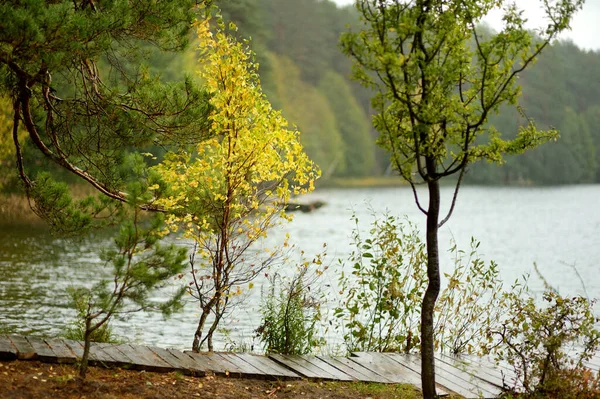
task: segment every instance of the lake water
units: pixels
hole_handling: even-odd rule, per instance
[[[462,187],[453,217],[440,231],[440,251],[445,254],[453,237],[462,249],[468,249],[471,236],[482,242],[479,251],[484,259],[498,262],[504,282],[511,282],[525,273],[532,273],[534,261],[549,283],[563,294],[587,294],[594,298],[600,298],[600,185],[538,188]],[[59,335],[76,314],[69,306],[66,287],[91,284],[109,273],[98,257],[98,249],[111,242],[106,238],[98,237],[75,241],[59,239],[30,227],[2,226],[0,230],[0,326],[22,334]],[[281,242],[286,232],[290,234],[292,242],[309,256],[323,251],[323,243],[327,243],[327,262],[330,266],[322,280],[323,287],[333,292],[340,271],[336,259],[345,258],[351,250],[350,237],[354,225],[350,218],[352,211],[357,214],[365,232],[372,217],[369,207],[377,213],[386,211],[399,216],[406,215],[424,230],[424,215],[417,210],[410,188],[402,187],[379,189],[322,189],[305,197],[303,201],[323,200],[328,205],[311,213],[297,214],[292,222],[274,231],[268,240],[272,244]],[[195,303],[188,303],[184,311],[166,320],[156,313],[139,313],[124,321],[114,323],[115,333],[136,342],[183,349],[190,348],[199,312]],[[255,287],[224,324],[230,332],[227,338],[220,333],[216,338],[217,349],[222,348],[229,340],[251,344],[254,330],[260,323],[260,303],[262,279],[255,281]],[[452,192],[450,186],[442,189],[443,206],[448,207]],[[540,292],[542,282],[533,275],[529,284],[533,292]],[[442,258],[442,269],[449,272],[452,267],[449,254]],[[293,273],[294,266],[290,264],[283,273]],[[581,277],[577,277],[573,265]]]

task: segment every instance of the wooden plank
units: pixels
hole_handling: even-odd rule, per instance
[[[75,363],[77,359],[75,355],[62,339],[58,338],[45,338],[44,340],[54,353],[56,357],[56,363]]]
[[[267,356],[271,359],[282,364],[305,377],[323,380],[337,380],[337,375],[334,375],[325,370],[298,356],[290,356],[278,354],[274,354]]]
[[[124,359],[128,359],[127,363],[127,367],[136,370],[144,370],[144,367],[150,365],[148,360],[145,359],[138,355],[132,348],[132,347],[127,344],[117,344],[112,346],[116,351],[120,352]]]
[[[475,393],[478,399],[482,394],[484,398],[496,398],[503,393],[503,389],[497,386],[479,378],[476,376],[455,367],[444,362],[435,362],[436,368],[436,374],[443,370],[449,374],[455,376],[453,377],[459,381],[464,385],[469,384],[475,389],[471,392]]]
[[[204,364],[198,363],[193,358],[186,354],[176,349],[168,348],[167,351],[176,358],[178,359],[182,366],[184,366],[185,370],[194,375],[199,376],[205,376],[207,369]]]
[[[153,346],[148,346],[147,349],[151,351],[156,356],[157,356],[167,363],[173,368],[181,371],[187,369],[178,358],[165,349]]]
[[[373,371],[378,374],[383,376],[394,383],[406,383],[415,385],[417,388],[421,389],[421,385],[420,368],[418,371],[406,367],[402,367],[396,362],[379,353],[356,352],[350,359],[364,367]]]
[[[315,356],[305,355],[300,356],[287,356],[290,358],[294,359],[297,357],[306,361],[333,376],[334,379],[340,381],[357,381],[357,379],[347,374],[338,368],[331,365]]]
[[[8,361],[17,359],[17,354],[18,352],[16,347],[12,343],[9,337],[5,335],[0,335],[0,360],[4,361]]]
[[[481,381],[481,384],[475,384],[476,380],[471,382],[471,376],[459,370],[445,367],[443,362],[436,362],[435,372],[436,376],[436,382],[445,388],[458,394],[466,398],[495,398],[500,394],[501,390],[494,386]],[[414,370],[421,370],[420,356],[415,355],[395,354],[384,354],[388,357],[401,364]],[[491,390],[485,389],[489,386],[491,386]]]
[[[195,361],[203,366],[207,371],[220,376],[228,376],[233,373],[239,373],[239,370],[233,365],[223,359],[218,357],[214,357],[210,354],[205,352],[198,353],[191,351],[184,351],[185,354],[191,357]]]
[[[293,361],[291,361],[280,355],[276,354],[268,355],[268,358],[290,369],[296,373],[304,377],[309,378],[322,378],[321,373],[316,373],[310,368],[305,368],[304,366]]]
[[[104,365],[107,366],[113,366],[118,367],[131,368],[134,361],[130,358],[117,349],[117,344],[109,343],[95,343],[94,345],[103,351],[111,360],[107,360]]]
[[[117,344],[112,347],[120,352],[124,357],[130,359],[129,363],[131,368],[136,370],[159,371],[167,371],[169,368],[168,364],[164,362],[160,362],[155,358],[149,357],[145,351],[143,351],[142,346],[134,346],[127,344]]]
[[[119,366],[122,364],[120,362],[104,350],[104,346],[110,347],[111,344],[91,342],[90,345],[89,356],[89,360],[91,364],[108,368],[111,366]]]
[[[486,367],[495,369],[499,371],[501,375],[510,376],[516,376],[515,370],[512,366],[505,362],[498,362],[490,356],[464,355],[461,355],[460,358],[465,359],[475,364],[478,364]]]
[[[11,340],[12,344],[17,350],[17,359],[22,360],[31,360],[37,358],[37,354],[35,349],[29,342],[26,338],[21,336],[15,335],[8,335],[9,339]]]
[[[263,356],[260,356],[247,353],[237,353],[236,357],[250,364],[263,372],[268,379],[281,379],[283,380],[296,379],[302,378],[297,374],[274,361]]]
[[[265,372],[258,368],[248,363],[242,359],[238,357],[236,353],[228,353],[218,352],[214,354],[220,357],[237,367],[242,377],[248,377],[252,378],[265,379]]]
[[[496,372],[504,382],[503,388],[507,388],[519,390],[522,388],[522,383],[511,366],[505,363],[498,363],[489,356],[461,355],[460,358],[468,361],[478,367],[483,367]]]
[[[442,362],[476,377],[500,388],[504,387],[504,381],[501,374],[497,369],[484,366],[480,364],[472,363],[458,357],[448,355],[439,353],[435,353],[436,363]]]
[[[145,368],[146,371],[157,372],[170,372],[178,370],[162,359],[153,352],[147,347],[142,345],[132,345],[128,345],[140,356],[145,360],[149,362],[149,366]]]
[[[28,337],[24,337],[30,344],[34,349],[36,353],[36,358],[41,361],[45,362],[52,363],[56,362],[56,355],[42,338],[34,337],[30,336]]]
[[[359,381],[366,382],[389,383],[393,382],[376,373],[345,357],[317,356],[322,360],[330,365],[339,369]]]
[[[81,359],[83,355],[83,346],[81,342],[79,341],[72,340],[68,339],[63,339],[63,341],[71,350],[75,355],[77,359]]]
[[[585,367],[597,372],[600,370],[600,355],[596,354],[593,356],[588,360],[583,363]]]

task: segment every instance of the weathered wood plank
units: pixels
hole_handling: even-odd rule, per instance
[[[131,360],[131,368],[136,370],[157,371],[169,371],[171,370],[169,365],[163,361],[160,361],[155,355],[149,356],[147,355],[152,351],[145,351],[143,346],[136,345],[135,347],[129,344],[119,344],[112,346],[127,358]]]
[[[97,365],[108,368],[111,366],[121,366],[126,364],[119,361],[108,352],[112,349],[112,344],[91,342],[90,344],[89,359],[91,364]],[[106,350],[103,349],[106,347]]]
[[[16,335],[8,335],[9,339],[11,340],[12,344],[17,350],[17,359],[22,360],[31,360],[37,358],[37,354],[35,349],[29,342],[25,337]]]
[[[125,355],[120,351],[116,348],[115,344],[109,343],[94,343],[99,348],[101,348],[104,353],[112,359],[111,361],[108,361],[106,365],[113,365],[116,367],[132,367],[131,364],[135,361]]]
[[[177,370],[177,368],[175,368],[167,362],[162,359],[146,346],[136,345],[129,345],[138,355],[148,362],[148,366],[146,366],[145,370],[155,372],[171,372]]]
[[[57,363],[74,363],[77,359],[75,355],[62,339],[58,338],[45,338],[44,340],[51,349],[54,354],[55,354]]]
[[[250,364],[256,368],[261,370],[267,377],[269,379],[280,379],[284,380],[293,379],[299,379],[302,377],[274,361],[263,356],[254,355],[247,353],[236,353],[236,357]]]
[[[496,398],[499,394],[502,391],[496,387],[479,380],[475,379],[471,382],[471,376],[456,369],[449,370],[442,362],[436,362],[436,382],[445,388],[467,398]],[[384,354],[397,362],[416,371],[421,369],[421,362],[420,356],[415,355],[395,354]],[[490,390],[485,389],[489,386],[491,386]]]
[[[12,343],[10,339],[7,335],[0,335],[0,360],[4,361],[8,361],[17,359],[17,354],[18,352],[16,347]]]
[[[325,371],[299,358],[289,358],[283,355],[277,354],[272,354],[267,357],[291,369],[296,373],[307,378],[310,378],[326,380],[335,380],[334,376],[331,375]]]
[[[239,370],[233,365],[223,359],[214,357],[210,354],[206,353],[198,353],[191,351],[184,351],[184,354],[188,355],[198,363],[204,367],[206,371],[221,376],[228,376],[234,373],[239,373]]]
[[[466,384],[470,384],[473,393],[475,393],[477,398],[483,395],[484,398],[497,398],[503,391],[501,388],[460,369],[454,367],[444,362],[439,362],[439,361],[435,363],[436,365],[436,373],[443,371],[453,377],[456,381],[464,386],[469,386]]]
[[[461,358],[439,353],[435,353],[436,365],[441,362],[447,364],[456,369],[461,370],[479,379],[483,380],[500,388],[504,387],[504,381],[501,374],[496,369],[492,369],[479,364],[472,363]]]
[[[327,373],[332,376],[333,379],[340,381],[357,381],[357,379],[347,374],[338,368],[331,365],[315,356],[304,355],[302,356],[288,356],[288,358],[294,359],[298,358],[303,360],[323,370]]]
[[[30,344],[34,349],[36,353],[36,358],[41,361],[46,362],[53,363],[57,360],[55,354],[43,339],[43,338],[28,336],[29,337],[24,337]]]
[[[522,388],[522,385],[513,368],[509,365],[505,363],[498,363],[489,356],[461,355],[460,358],[470,362],[475,366],[487,369],[489,373],[496,373],[504,381],[503,388],[509,388],[518,390]]]
[[[400,367],[400,365],[382,354],[378,354],[363,352],[352,353],[351,360],[376,373],[383,376],[394,383],[406,383],[415,385],[417,388],[422,389],[421,382],[420,371],[405,367]]]
[[[588,360],[584,362],[584,366],[594,371],[598,372],[600,369],[600,355],[596,354],[593,356]]]
[[[63,341],[71,350],[75,355],[77,359],[81,359],[83,355],[83,346],[81,342],[79,341],[72,340],[68,339],[63,339]]]
[[[153,346],[146,347],[156,356],[157,356],[165,362],[169,364],[173,368],[179,370],[185,370],[186,368],[178,358],[165,349]]]
[[[149,362],[137,354],[132,348],[132,347],[127,344],[117,344],[112,347],[119,352],[120,352],[123,358],[129,359],[128,363],[129,363],[128,367],[132,369],[139,370],[144,370],[144,366],[148,365]]]
[[[248,377],[252,378],[265,379],[265,373],[261,369],[254,366],[248,363],[242,359],[238,357],[236,353],[225,353],[219,352],[214,354],[224,359],[228,362],[234,365],[239,371],[242,377]]]
[[[177,358],[187,371],[194,375],[199,376],[205,376],[207,369],[204,364],[198,363],[193,358],[186,354],[178,350],[170,348],[166,350],[172,355]]]
[[[389,383],[393,383],[390,380],[376,373],[345,357],[339,357],[317,356],[322,360],[330,365],[339,369],[359,381],[366,382]]]

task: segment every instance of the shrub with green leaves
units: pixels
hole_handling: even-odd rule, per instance
[[[505,297],[503,293],[503,282],[500,277],[498,266],[494,261],[486,263],[482,260],[477,251],[481,244],[471,237],[470,252],[459,250],[454,240],[449,251],[452,255],[453,272],[444,274],[448,282],[441,294],[436,304],[434,325],[436,349],[454,354],[479,353],[481,346],[487,342],[487,332],[490,327],[496,325],[504,314]],[[510,291],[518,294],[523,287],[523,283],[516,280]]]
[[[96,329],[91,333],[89,338],[91,342],[104,343],[121,343],[123,340],[115,335],[112,327],[108,321],[100,327]],[[76,320],[70,326],[66,328],[62,334],[63,338],[80,341],[84,341],[86,328],[85,321],[85,317],[83,314],[79,314]]]
[[[396,351],[409,352],[419,349],[421,303],[427,282],[426,270],[427,254],[418,229],[408,220],[385,214],[372,222],[368,237],[364,238],[361,234],[358,217],[352,216],[356,226],[352,234],[354,250],[348,260],[352,267],[350,276],[342,272],[339,282],[341,295],[345,297],[342,304],[334,312],[344,329],[344,340],[348,351],[370,351],[381,352]],[[435,330],[435,345],[437,350],[458,354],[476,352],[482,343],[486,341],[488,328],[499,320],[501,315],[502,287],[497,265],[493,262],[486,264],[476,253],[480,243],[472,239],[469,253],[458,249],[454,242],[451,248],[454,267],[453,272],[444,274],[449,282],[441,294],[436,307]]]
[[[130,171],[129,202],[123,206],[121,223],[114,237],[114,245],[102,251],[100,258],[113,268],[111,279],[104,279],[90,287],[78,287],[69,289],[77,314],[77,323],[83,331],[84,349],[79,370],[79,376],[84,379],[87,371],[90,343],[92,339],[106,334],[109,321],[115,317],[125,316],[134,312],[151,309],[159,309],[166,315],[181,307],[181,298],[185,291],[185,286],[179,289],[164,301],[157,303],[149,298],[152,293],[166,286],[168,280],[182,272],[187,264],[187,249],[165,244],[159,242],[164,233],[165,226],[162,215],[158,212],[148,216],[141,208],[141,204],[146,204],[153,198],[149,187],[157,182],[158,176],[144,167],[144,161],[141,156],[133,155],[128,157],[124,166]]]
[[[600,333],[595,326],[598,321],[593,312],[594,302],[582,296],[564,297],[548,286],[544,292],[542,304],[530,295],[511,293],[505,294],[506,302],[505,316],[500,323],[489,330],[489,336],[493,338],[487,348],[498,361],[507,363],[513,367],[517,378],[509,388],[522,388],[523,393],[518,396],[524,398],[532,398],[541,395],[564,398],[569,397],[578,398],[599,397],[590,395],[592,387],[596,394],[600,394],[598,377],[593,377],[584,364],[598,351],[600,340]]]
[[[318,337],[318,323],[321,319],[321,291],[318,287],[317,281],[326,267],[321,268],[324,253],[318,255],[310,262],[306,261],[299,265],[297,273],[289,280],[277,272],[269,278],[270,284],[265,298],[263,291],[262,318],[261,326],[256,330],[257,335],[264,345],[265,352],[294,355],[301,355],[311,353],[314,349],[323,346],[325,342],[323,338]],[[311,270],[312,265],[317,266],[316,270]]]
[[[345,297],[344,303],[334,311],[335,316],[343,321],[344,338],[348,351],[373,351],[377,352],[400,351],[408,352],[419,345],[419,326],[420,304],[426,284],[425,264],[426,258],[425,245],[419,237],[419,232],[413,224],[407,221],[403,223],[396,217],[387,214],[380,218],[376,218],[372,223],[369,238],[363,238],[360,231],[357,215],[351,216],[356,226],[352,234],[354,250],[348,259],[353,268],[349,276],[343,270],[339,280],[341,294]]]

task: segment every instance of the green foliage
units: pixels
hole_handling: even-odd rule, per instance
[[[318,87],[320,92],[324,94],[327,99],[336,118],[344,145],[345,170],[343,175],[350,176],[367,176],[373,173],[375,158],[375,150],[373,140],[370,134],[370,129],[367,116],[354,97],[348,82],[340,75],[328,69],[323,76]]]
[[[391,152],[393,162],[406,180],[415,181],[414,171],[424,180],[435,179],[462,171],[467,164],[482,159],[502,163],[503,154],[517,154],[557,135],[554,131],[538,132],[531,123],[525,125],[513,139],[505,140],[487,124],[488,117],[498,112],[501,103],[515,104],[520,92],[515,77],[532,63],[548,42],[567,26],[571,15],[581,7],[581,1],[567,2],[559,7],[546,9],[553,19],[539,42],[523,27],[524,21],[516,7],[506,7],[504,30],[495,35],[485,35],[474,25],[497,3],[492,1],[471,2],[466,6],[462,2],[426,7],[422,4],[406,4],[396,1],[380,6],[375,1],[363,0],[357,6],[363,15],[364,30],[358,33],[348,33],[343,36],[343,50],[356,60],[355,78],[363,84],[378,90],[372,104],[378,113],[373,123],[381,134],[379,143]],[[424,161],[418,157],[430,158],[438,169],[425,171]],[[476,142],[477,137],[487,137],[486,143]]]
[[[157,302],[151,299],[150,294],[168,286],[168,280],[181,273],[186,265],[187,253],[186,248],[179,248],[172,244],[164,245],[159,242],[164,228],[163,214],[158,213],[146,218],[139,205],[148,202],[152,195],[149,186],[153,183],[156,176],[146,174],[146,170],[142,156],[131,156],[125,164],[134,175],[128,187],[130,195],[129,201],[122,214],[122,221],[114,239],[114,247],[105,249],[99,257],[112,267],[112,278],[97,282],[93,287],[78,287],[70,289],[70,294],[77,312],[76,326],[82,327],[85,344],[83,357],[80,366],[80,377],[84,378],[86,373],[89,353],[89,343],[93,337],[105,337],[109,332],[107,325],[113,317],[122,317],[133,312],[149,309],[160,309],[165,316],[181,308],[181,300],[185,287],[180,288],[164,302]]]
[[[0,3],[0,18],[3,22],[0,34],[0,93],[10,99],[10,114],[16,131],[26,130],[27,136],[18,135],[12,141],[18,173],[29,197],[35,197],[32,204],[37,213],[53,222],[64,222],[72,216],[64,188],[48,183],[57,179],[57,168],[87,183],[107,197],[127,203],[129,196],[124,192],[127,182],[117,169],[128,152],[139,153],[151,145],[180,146],[191,141],[205,139],[197,131],[205,131],[208,108],[206,93],[190,79],[166,84],[142,62],[151,48],[157,51],[179,51],[187,45],[187,36],[194,13],[193,8],[199,2],[187,1],[136,2],[122,1],[99,2],[87,1],[80,2],[31,0],[26,2],[8,1]],[[91,217],[95,211],[94,207],[80,206],[78,218]],[[36,164],[52,164],[55,168],[43,168],[50,174],[35,176]],[[54,200],[45,197],[49,194],[60,201],[59,209],[51,209]],[[63,210],[67,212],[61,217],[56,215]],[[152,208],[147,204],[139,204],[146,209]]]
[[[258,336],[263,343],[266,353],[276,353],[294,355],[301,355],[310,353],[324,344],[324,340],[317,336],[318,323],[321,319],[321,297],[316,283],[323,270],[318,269],[322,264],[322,260],[325,254],[320,254],[310,262],[304,262],[293,277],[289,281],[277,272],[269,278],[270,286],[266,294],[263,292],[261,311],[262,315],[262,324],[256,331]],[[309,270],[312,265],[316,266],[317,270]]]
[[[502,280],[500,278],[498,266],[493,260],[488,265],[480,258],[477,252],[480,243],[472,237],[469,252],[458,249],[455,242],[449,250],[453,255],[453,273],[445,273],[448,284],[439,297],[435,310],[436,314],[435,327],[435,345],[438,350],[455,354],[464,354],[479,353],[481,345],[487,344],[488,331],[491,326],[496,326],[503,315],[505,300]],[[520,291],[525,283],[515,282],[510,291],[515,295]]]
[[[505,293],[506,300],[505,315],[497,325],[490,329],[490,343],[486,348],[499,361],[506,362],[513,367],[518,380],[516,388],[522,387],[526,392],[518,397],[533,398],[543,395],[554,397],[590,398],[599,393],[599,378],[591,376],[584,363],[592,357],[598,349],[600,341],[600,333],[595,326],[598,321],[593,312],[593,306],[595,302],[583,297],[563,297],[554,290],[548,287],[543,294],[542,306],[532,296],[515,293]]]
[[[347,351],[373,351],[377,352],[398,351],[407,352],[418,350],[420,346],[419,332],[420,304],[427,283],[425,267],[427,260],[425,246],[415,225],[387,214],[372,221],[368,237],[364,238],[360,233],[359,222],[355,214],[352,218],[356,226],[352,234],[354,250],[348,260],[353,268],[349,276],[342,272],[340,279],[340,293],[345,296],[343,305],[335,309],[334,315],[341,321]],[[498,324],[504,314],[506,300],[497,265],[493,262],[486,264],[477,254],[478,242],[472,238],[469,252],[461,251],[454,243],[450,250],[453,255],[453,271],[445,275],[448,282],[441,294],[435,309],[435,346],[437,350],[454,354],[479,353],[481,346],[488,343],[488,330]],[[515,284],[510,291],[516,294],[523,285]]]
[[[340,277],[340,291],[346,298],[343,305],[335,310],[335,315],[343,321],[345,330],[344,339],[349,351],[403,351],[407,352],[419,347],[419,328],[420,300],[424,292],[426,280],[424,265],[426,261],[425,247],[415,226],[409,222],[405,225],[392,215],[386,215],[381,219],[376,219],[372,224],[368,239],[361,236],[357,218],[354,214],[352,218],[356,226],[352,234],[354,250],[348,259],[352,266],[351,276],[347,276],[343,271]]]
[[[323,171],[325,177],[335,174],[342,174],[346,167],[344,155],[345,147],[333,110],[324,95],[319,92],[316,88],[302,81],[300,77],[300,72],[290,59],[283,57],[272,58],[270,62],[273,67],[273,76],[277,90],[275,94],[283,110],[284,116],[298,126],[302,133],[300,139],[308,155]]]
[[[109,322],[107,322],[92,332],[89,338],[91,342],[106,343],[112,343],[117,344],[122,342],[122,340],[114,334],[113,330]],[[72,325],[66,328],[62,334],[63,338],[80,341],[85,341],[85,334],[86,330],[84,317],[80,317],[74,321]]]

